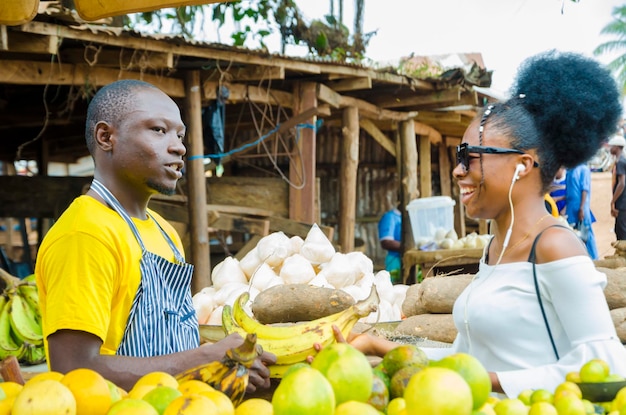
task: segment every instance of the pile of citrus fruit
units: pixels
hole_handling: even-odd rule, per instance
[[[311,414],[320,415],[545,415],[586,415],[595,414],[626,415],[626,387],[621,389],[604,402],[593,402],[585,397],[583,385],[608,382],[625,383],[622,377],[609,373],[608,365],[600,359],[592,359],[575,372],[570,373],[555,390],[528,389],[513,397],[499,399],[492,394],[490,377],[484,367],[472,355],[457,353],[436,361],[429,361],[421,349],[413,345],[400,345],[385,355],[380,364],[373,368],[366,356],[347,343],[335,343],[321,350],[309,364],[301,363],[291,367],[276,388],[270,401],[258,398],[246,399],[236,408],[225,394],[198,380],[177,381],[173,376],[163,372],[153,372],[141,377],[129,391],[123,390],[91,369],[77,369],[67,373],[46,372],[35,375],[23,385],[12,382],[0,382],[0,415],[46,414],[81,415],[271,415]]]

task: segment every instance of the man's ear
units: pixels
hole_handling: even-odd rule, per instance
[[[104,151],[110,151],[113,145],[111,139],[113,131],[113,127],[106,122],[102,121],[96,124],[94,131],[95,138],[95,142],[97,147]]]

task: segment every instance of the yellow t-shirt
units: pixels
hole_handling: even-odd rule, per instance
[[[141,278],[140,271],[141,248],[130,228],[118,213],[89,196],[79,196],[66,210],[46,235],[38,252],[35,271],[43,320],[43,339],[61,329],[79,330],[94,334],[103,340],[101,354],[115,354],[122,339],[130,310]],[[141,220],[132,218],[147,250],[172,261],[176,258],[156,223],[151,219]],[[155,212],[149,211],[174,242],[182,255],[183,251],[180,238],[172,226]]]

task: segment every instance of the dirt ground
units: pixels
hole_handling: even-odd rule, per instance
[[[597,222],[592,225],[596,239],[599,258],[614,254],[614,249],[610,244],[616,240],[614,229],[614,219],[610,214],[610,202],[612,197],[611,180],[611,172],[592,172],[591,209],[597,220]]]

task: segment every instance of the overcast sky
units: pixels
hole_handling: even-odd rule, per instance
[[[594,47],[612,38],[600,35],[601,29],[612,20],[611,13],[614,7],[624,4],[624,0],[581,0],[577,3],[567,0],[365,0],[365,11],[364,32],[378,30],[377,35],[373,37],[367,50],[367,56],[377,61],[393,61],[410,54],[423,55],[474,52],[480,52],[488,69],[494,71],[492,88],[505,92],[509,89],[517,67],[525,58],[545,50],[554,49],[580,52],[591,57]],[[329,12],[329,0],[300,0],[296,2],[308,18],[319,18]],[[344,5],[345,24],[352,30],[353,1],[345,0]],[[613,57],[607,56],[596,58],[605,63]]]

